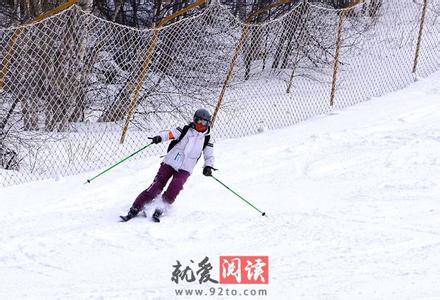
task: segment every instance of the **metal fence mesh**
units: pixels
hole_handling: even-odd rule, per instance
[[[197,108],[205,107],[213,111],[219,98],[234,56],[238,49],[237,59],[226,87],[223,101],[215,122],[214,135],[217,139],[255,134],[265,128],[272,129],[288,126],[310,117],[355,104],[403,87],[414,81],[412,70],[424,1],[406,0],[372,1],[368,0],[346,10],[336,10],[303,1],[277,19],[260,23],[257,15],[250,25],[238,19],[225,7],[215,1],[195,15],[164,27],[158,32],[157,44],[153,43],[154,30],[137,30],[100,19],[75,7],[37,23],[16,28],[0,29],[0,185],[4,186],[40,179],[69,175],[104,167],[129,154],[148,143],[147,137],[159,130],[187,123]],[[429,1],[425,20],[416,76],[424,77],[440,69],[440,1]],[[337,67],[334,106],[330,101],[338,32],[341,40]],[[137,101],[124,143],[119,143],[123,127],[133,98]],[[146,149],[137,158],[165,153],[163,145]],[[153,49],[151,61],[146,65],[148,49]],[[139,98],[134,97],[139,86]]]

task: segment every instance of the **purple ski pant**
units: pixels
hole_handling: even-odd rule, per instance
[[[184,184],[190,175],[190,173],[184,170],[175,171],[172,167],[164,163],[162,163],[155,177],[153,182],[147,189],[140,193],[134,202],[132,207],[139,209],[139,210],[143,208],[145,204],[151,202],[154,198],[160,194],[171,177],[173,177],[167,189],[163,195],[163,200],[167,203],[172,204],[179,193],[183,188]]]

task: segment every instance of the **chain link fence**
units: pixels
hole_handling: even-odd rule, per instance
[[[305,1],[295,3],[285,14],[269,21],[261,17],[271,11],[262,9],[243,21],[237,18],[221,3],[214,1],[193,15],[166,26],[150,30],[138,30],[103,20],[74,6],[43,21],[15,28],[0,28],[0,185],[4,186],[42,179],[70,175],[107,166],[147,144],[147,137],[160,130],[188,123],[197,108],[205,107],[213,111],[221,100],[213,129],[215,139],[245,136],[264,130],[285,127],[317,115],[340,109],[407,86],[417,77],[424,77],[440,69],[440,1],[406,0],[365,0],[345,9],[339,10]],[[164,154],[165,145],[147,148],[135,158]],[[419,32],[422,33],[416,73],[412,73]],[[425,5],[425,16],[422,31],[420,26]],[[125,124],[129,130],[123,137]]]

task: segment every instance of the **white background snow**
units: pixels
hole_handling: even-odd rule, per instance
[[[178,260],[184,265],[191,259],[198,262],[207,255],[214,267],[213,278],[218,277],[218,256],[223,255],[268,255],[270,264],[270,284],[263,286],[248,286],[248,288],[266,288],[269,295],[261,299],[440,299],[440,77],[438,73],[401,91],[337,112],[317,117],[291,127],[244,138],[225,140],[216,143],[216,176],[268,214],[267,218],[260,215],[212,179],[203,176],[199,164],[167,216],[158,225],[141,216],[127,223],[118,223],[119,215],[126,212],[137,195],[150,184],[159,166],[160,158],[127,162],[87,186],[82,183],[98,172],[4,188],[0,192],[0,299],[67,299],[100,298],[137,299],[184,299],[189,297],[175,297],[175,288],[208,288],[215,285],[171,282],[172,265]],[[243,286],[229,286],[241,290]]]

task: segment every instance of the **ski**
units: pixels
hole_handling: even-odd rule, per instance
[[[133,218],[137,216],[140,210],[132,207],[129,211],[127,215],[125,216],[121,216],[119,217],[123,220],[120,222],[126,222]]]
[[[160,209],[156,209],[151,217],[152,219],[152,221],[159,223],[160,221],[160,217],[161,217],[163,213]],[[120,222],[126,222],[130,220],[135,216],[129,214],[126,216],[122,216],[121,214],[120,219],[121,219]],[[145,217],[147,217],[146,212],[145,214],[145,210],[143,213]]]
[[[121,219],[120,222],[126,222],[130,220],[131,218],[127,216],[120,216]]]

